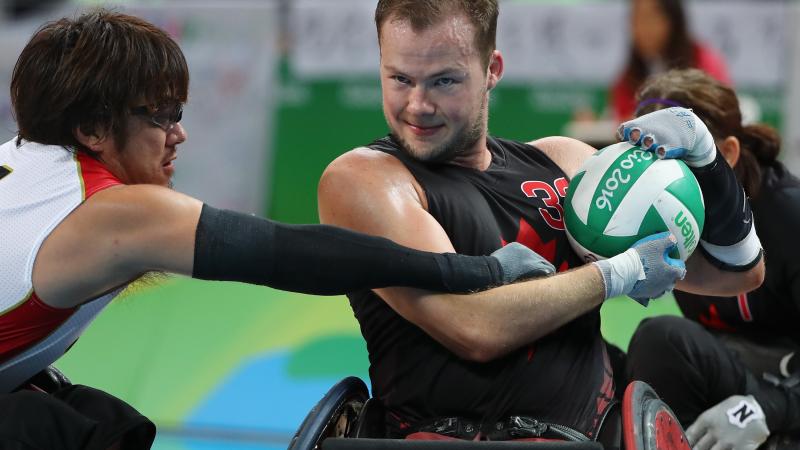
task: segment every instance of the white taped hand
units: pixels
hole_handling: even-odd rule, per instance
[[[641,239],[625,252],[609,259],[593,262],[598,266],[603,277],[606,292],[605,299],[621,295],[627,295],[646,307],[650,299],[658,298],[674,288],[677,281],[685,276],[685,265],[683,261],[669,256],[669,252],[674,249],[677,241],[673,235],[668,232],[664,232]]]
[[[713,137],[706,126],[691,109],[679,107],[673,107],[652,112],[621,124],[618,129],[617,134],[618,139],[639,146],[645,150],[655,152],[659,158],[664,159],[680,158],[688,165],[695,168],[703,167],[713,162],[716,157],[716,147]]]
[[[686,435],[693,450],[756,450],[769,436],[769,431],[763,411],[753,396],[734,395],[702,413],[692,425],[686,430]]]

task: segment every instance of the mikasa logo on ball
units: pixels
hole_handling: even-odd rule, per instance
[[[686,164],[679,160],[660,160],[652,153],[626,143],[618,143],[605,148],[590,157],[570,182],[565,200],[564,219],[567,235],[574,250],[586,260],[608,258],[623,252],[639,239],[660,232],[669,231],[678,239],[678,247],[672,256],[686,260],[695,249],[704,224],[705,212],[702,195],[696,179]]]

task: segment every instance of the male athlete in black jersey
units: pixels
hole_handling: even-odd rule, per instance
[[[599,305],[610,296],[627,294],[645,303],[682,276],[676,262],[664,257],[670,242],[666,236],[657,236],[612,259],[581,266],[566,241],[561,209],[569,179],[595,149],[569,138],[548,137],[527,144],[487,136],[488,93],[503,76],[503,56],[494,48],[498,3],[493,0],[380,0],[376,9],[384,112],[391,135],[342,155],[327,168],[318,187],[321,221],[387,237],[417,249],[486,254],[512,241],[523,242],[551,261],[562,272],[558,275],[508,286],[463,299],[418,289],[390,288],[351,293],[350,300],[368,346],[373,393],[387,408],[387,422],[392,436],[417,436],[436,423],[469,424],[450,431],[463,438],[496,437],[486,428],[510,422],[514,414],[565,426],[590,439],[596,438],[615,391],[600,332]],[[653,121],[624,128],[625,137],[651,147],[685,145],[685,159],[703,162],[716,154],[700,124],[688,110],[685,117],[653,116]],[[764,273],[759,254],[751,255],[737,274],[711,264],[709,257],[699,252],[686,262],[686,278],[679,282],[680,289],[719,295],[731,295],[758,286]],[[711,228],[739,231],[743,225],[710,218]],[[647,134],[661,124],[676,134]],[[631,281],[639,279],[653,287],[644,292]]]
[[[800,181],[779,162],[780,142],[775,130],[760,124],[743,124],[736,93],[698,69],[667,72],[650,80],[641,89],[639,115],[676,104],[692,108],[709,127],[726,162],[733,168],[751,200],[753,215],[766,256],[768,269],[762,287],[730,298],[675,292],[676,299],[685,317],[660,317],[643,322],[637,330],[629,347],[629,369],[631,377],[649,382],[688,428],[687,434],[697,450],[709,449],[715,444],[736,450],[754,450],[770,433],[770,444],[784,448],[800,448],[800,439],[791,435],[800,432],[800,329],[800,261],[797,257],[797,245],[790,240],[800,225]],[[728,416],[727,409],[743,412]],[[707,199],[707,209],[716,206]]]

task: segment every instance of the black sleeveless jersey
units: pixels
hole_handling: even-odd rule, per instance
[[[676,291],[674,295],[684,315],[713,329],[748,335],[766,342],[772,337],[790,338],[800,345],[800,282],[800,245],[796,234],[800,228],[800,180],[793,176],[780,163],[770,167],[762,167],[763,180],[759,194],[751,203],[756,229],[762,245],[767,269],[764,283],[754,291],[734,297],[715,297],[694,295]]]
[[[456,416],[476,419],[497,418],[515,414],[532,416],[545,421],[570,426],[591,436],[614,391],[611,374],[600,333],[599,307],[529,346],[489,363],[479,363],[462,360],[418,328],[400,316],[371,291],[349,294],[350,302],[367,343],[373,394],[380,399],[393,415],[411,423],[433,418]],[[371,143],[370,148],[391,154],[403,162],[424,189],[430,214],[442,225],[458,254],[487,255],[509,242],[516,241],[526,245],[549,260],[561,271],[582,264],[570,247],[564,231],[562,207],[568,181],[561,169],[538,149],[526,144],[490,137],[487,144],[492,155],[491,167],[482,171],[450,165],[429,165],[418,162],[405,154],[390,136]]]

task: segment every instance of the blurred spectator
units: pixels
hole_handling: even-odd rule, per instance
[[[685,12],[681,0],[631,0],[630,22],[631,36],[631,47],[627,64],[611,88],[611,106],[615,122],[627,120],[633,116],[635,107],[635,94],[648,76],[664,72],[670,69],[693,68],[701,69],[725,84],[731,84],[728,70],[720,54],[697,41],[689,34]]]
[[[44,10],[53,8],[64,2],[64,0],[0,0],[0,6],[2,6],[2,15],[11,20],[24,18]]]

